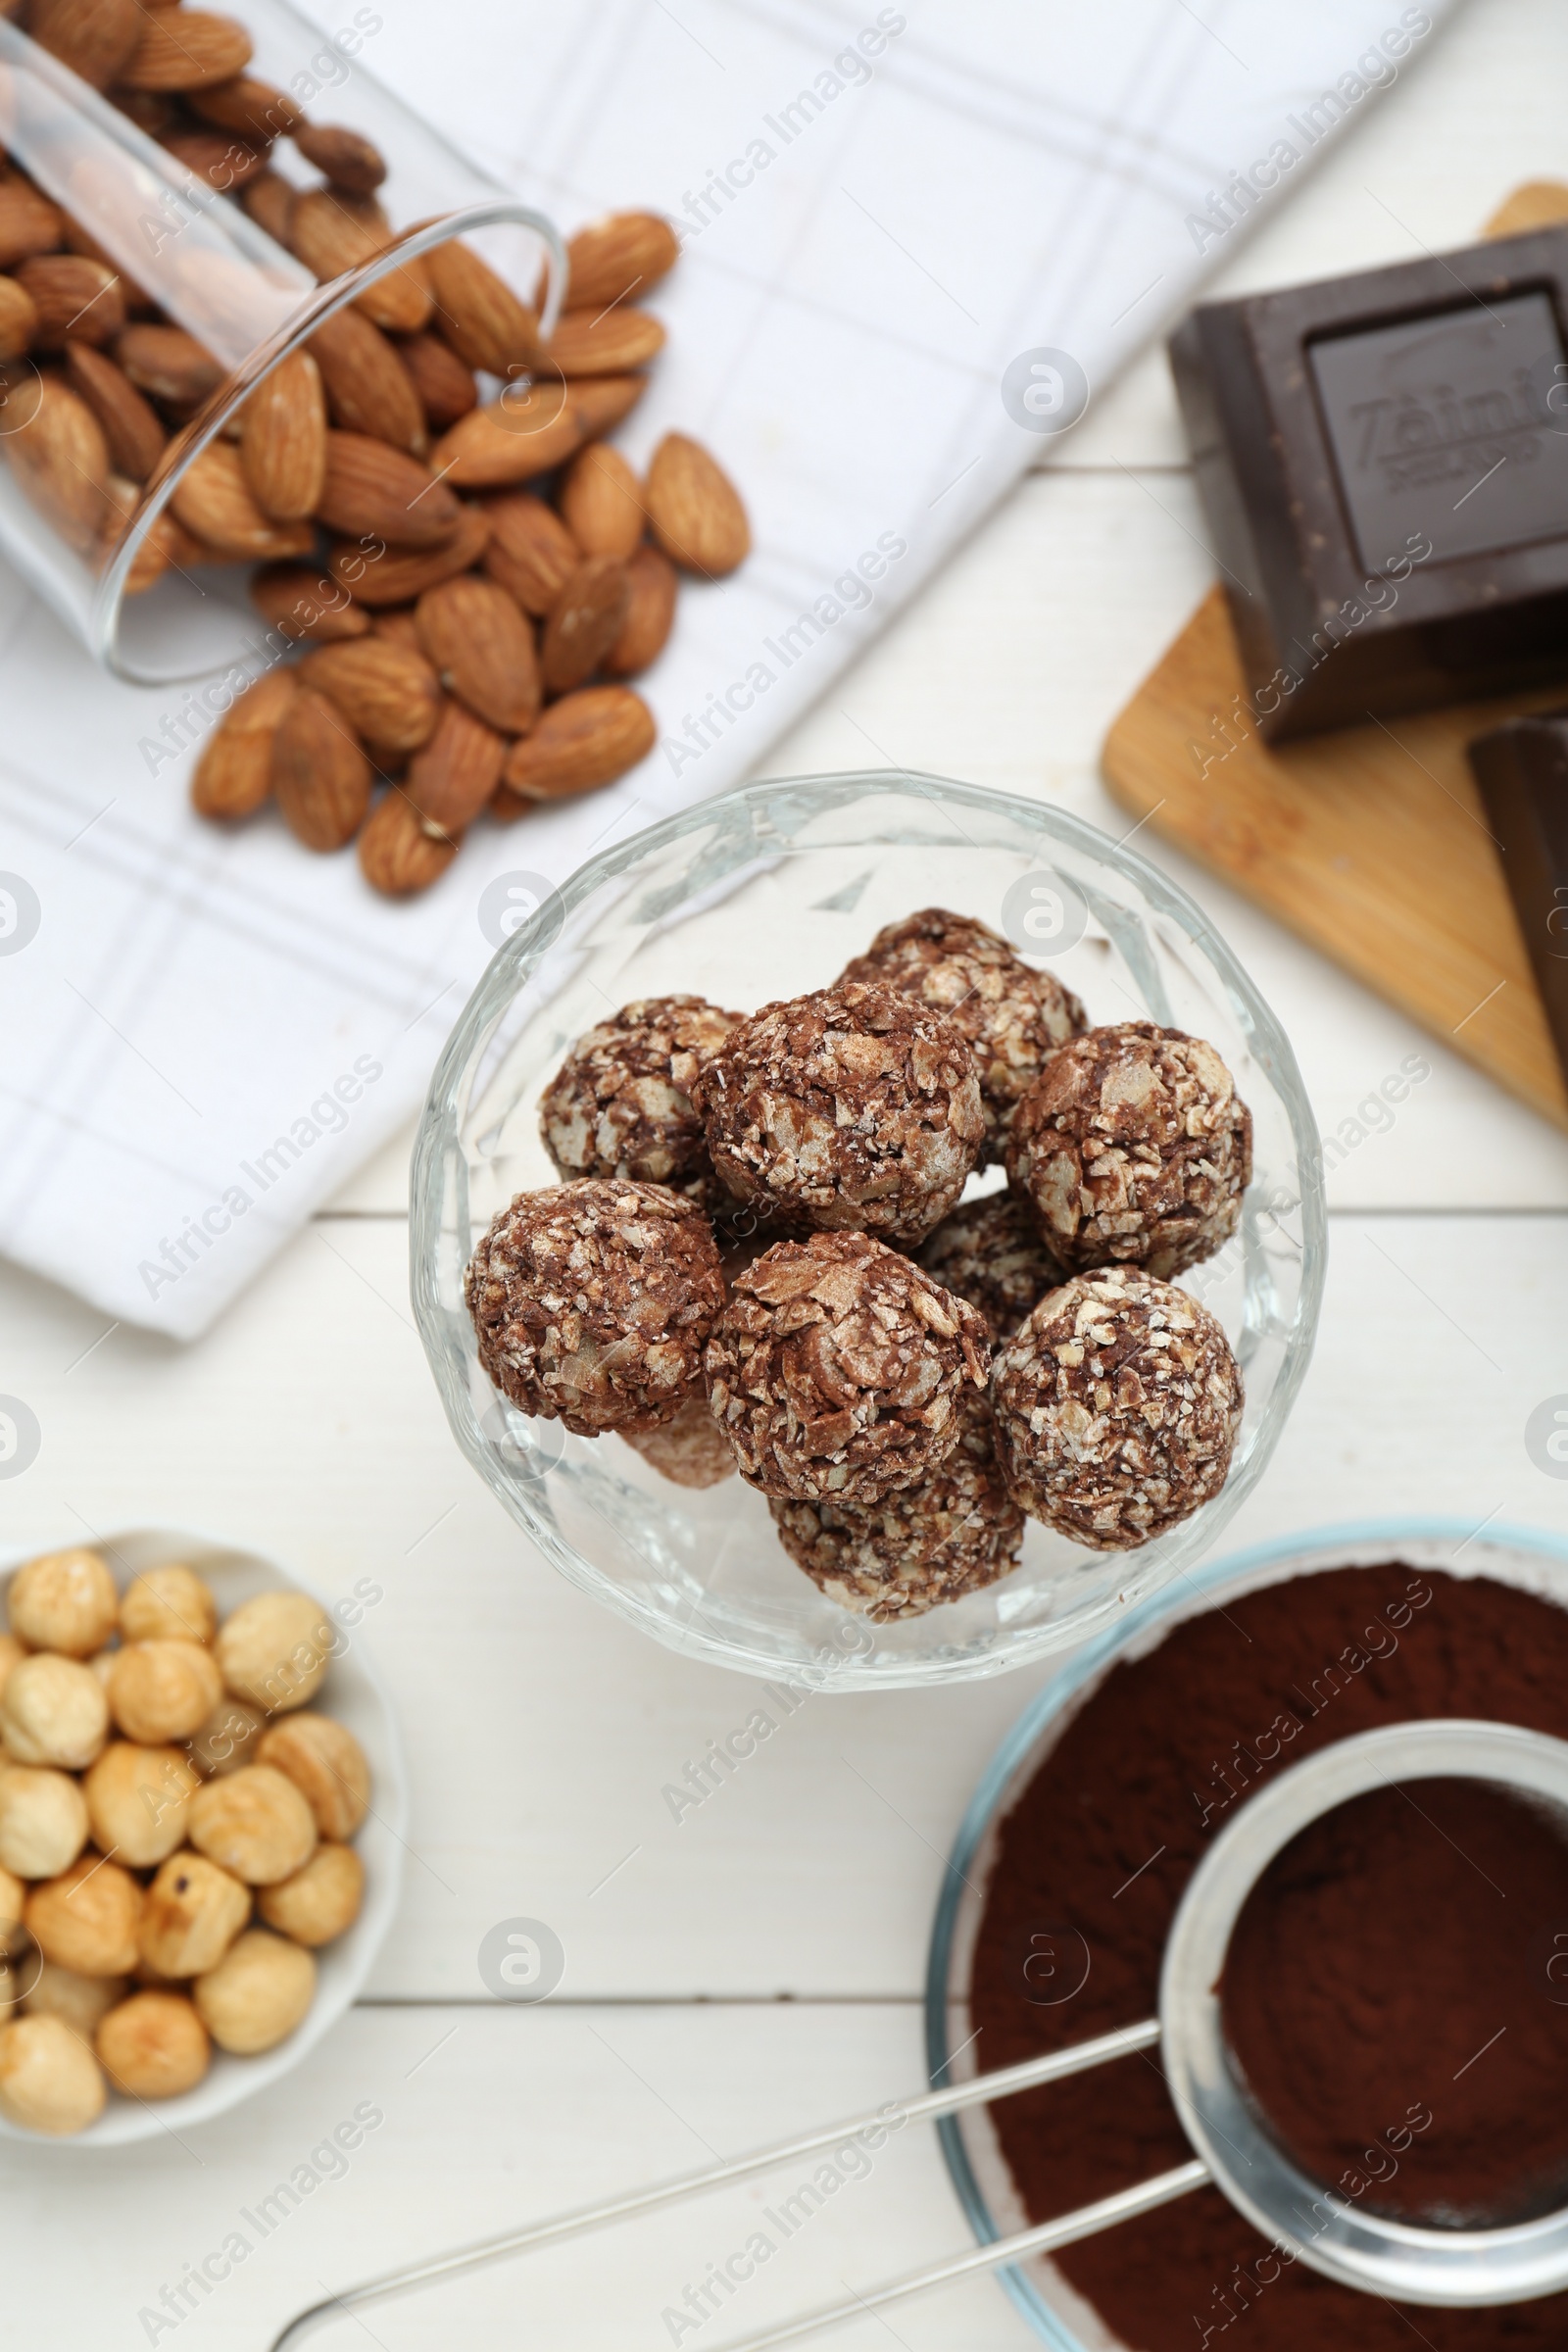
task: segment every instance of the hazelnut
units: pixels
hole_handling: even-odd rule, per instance
[[[120,1606],[120,1630],[125,1642],[180,1638],[210,1645],[217,1629],[217,1603],[211,1589],[195,1571],[181,1564],[170,1564],[143,1572],[128,1586]]]
[[[108,1705],[102,1685],[89,1667],[70,1658],[45,1652],[24,1658],[9,1676],[0,1702],[0,1727],[10,1758],[26,1765],[52,1765],[71,1770],[83,1770],[102,1750],[108,1731]]]
[[[53,1650],[79,1659],[102,1647],[117,1624],[118,1598],[112,1574],[99,1554],[89,1549],[75,1548],[35,1558],[17,1571],[8,1589],[7,1601],[11,1630],[28,1648]]]
[[[208,1972],[216,1967],[250,1918],[251,1891],[227,1872],[201,1856],[184,1850],[166,1861],[147,1889],[139,1935],[141,1964],[135,1973],[142,1982],[148,1970],[169,1983]]]
[[[64,1873],[31,1890],[24,1906],[24,1925],[45,1958],[82,1975],[97,1977],[124,1975],[134,1966],[138,1955],[137,1936],[144,1891],[130,1874],[117,1863],[85,1852]]]
[[[63,2136],[82,2131],[97,2119],[106,2101],[104,2079],[90,2047],[57,2016],[25,2015],[0,2029],[0,2110],[15,2124],[41,2132]]]
[[[317,1827],[310,1806],[296,1785],[272,1766],[255,1765],[203,1786],[191,1803],[190,1841],[197,1850],[250,1885],[271,1885],[294,1875],[309,1858],[317,1842]]]
[[[370,1785],[368,1765],[358,1740],[340,1722],[314,1712],[301,1712],[266,1729],[257,1746],[256,1759],[280,1771],[305,1794],[322,1838],[343,1840],[353,1836],[367,1816]]]
[[[265,1889],[258,1897],[259,1914],[270,1926],[312,1948],[327,1943],[350,1928],[360,1912],[364,1887],[364,1868],[358,1853],[350,1845],[330,1842],[320,1844],[305,1867],[290,1880]]]
[[[20,1879],[8,1870],[0,1869],[0,1953],[10,1957],[19,1949],[24,1938],[22,1924],[26,1889]]]
[[[185,1995],[159,1990],[142,1990],[111,2010],[99,2026],[93,2046],[113,2085],[132,2096],[145,2099],[172,2097],[191,2089],[207,2073],[211,2055],[210,2037],[191,2001]]]
[[[254,1741],[268,1720],[265,1712],[248,1702],[224,1694],[203,1725],[186,1743],[191,1762],[204,1778],[217,1778],[232,1772],[255,1759]]]
[[[233,1694],[274,1714],[304,1705],[315,1695],[323,1679],[335,1637],[321,1605],[299,1592],[281,1591],[260,1593],[236,1609],[218,1633],[217,1651],[224,1682]]]
[[[184,1752],[172,1746],[152,1747],[118,1741],[111,1744],[87,1773],[83,1786],[93,1837],[100,1849],[133,1868],[155,1867],[185,1841],[190,1802],[201,1783]]]
[[[148,1746],[186,1739],[196,1732],[210,1715],[221,1694],[220,1677],[211,1653],[196,1642],[160,1639],[129,1643],[118,1652],[109,1682],[109,1703],[116,1723],[129,1740]]]
[[[22,1972],[24,2011],[29,2015],[57,2017],[89,2043],[101,2019],[127,1994],[128,1986],[123,1977],[88,1977],[38,1956]]]
[[[0,1696],[3,1696],[4,1688],[12,1670],[27,1653],[14,1636],[0,1632]]]
[[[0,1772],[0,1867],[24,1880],[50,1879],[69,1868],[80,1852],[88,1835],[89,1819],[85,1800],[78,1784],[61,1770],[13,1765]]]
[[[303,2021],[313,2001],[316,1984],[316,1963],[307,1950],[265,1930],[251,1929],[241,1936],[216,1969],[196,1979],[193,1995],[200,2019],[220,2047],[237,2055],[259,2054],[284,2039]]]

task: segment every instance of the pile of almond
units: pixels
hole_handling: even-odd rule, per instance
[[[200,760],[192,795],[202,815],[233,821],[272,801],[297,839],[320,853],[357,841],[366,878],[394,897],[423,890],[447,868],[466,828],[487,807],[500,821],[614,780],[654,746],[654,715],[624,681],[650,664],[669,635],[679,567],[712,580],[736,568],[751,545],[743,502],[711,456],[685,435],[666,434],[642,480],[605,437],[637,404],[665,330],[631,301],[672,267],[679,245],[665,220],[624,213],[586,228],[570,242],[564,309],[546,342],[535,311],[461,240],[390,271],[273,369],[220,437],[191,465],[138,553],[128,585],[139,592],[172,566],[259,562],[251,591],[278,645],[310,644],[304,660],[270,666],[236,701]],[[220,366],[12,163],[0,164],[0,378],[11,427],[0,446],[24,493],[84,559],[100,566],[225,391]],[[376,197],[388,165],[360,133],[309,122],[295,98],[248,74],[250,36],[229,17],[137,0],[24,0],[4,12],[220,193],[231,196],[323,283],[375,258],[398,234]],[[271,168],[273,146],[284,138],[322,178],[308,188]]]

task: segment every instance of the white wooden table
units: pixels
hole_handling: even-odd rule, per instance
[[[115,1524],[186,1523],[270,1550],[328,1597],[369,1574],[385,1589],[363,1631],[400,1704],[416,1794],[404,1911],[365,2001],[300,2073],[215,2127],[120,2157],[0,2145],[6,2342],[101,2352],[177,2337],[180,2352],[261,2352],[291,2310],[388,2263],[774,2137],[919,2085],[923,1947],[951,1836],[982,1764],[1044,1673],[943,1693],[814,1699],[714,1802],[672,1822],[660,1788],[748,1710],[745,1682],[671,1658],[579,1596],[537,1559],[455,1452],[426,1371],[406,1298],[405,1144],[364,1174],[204,1343],[185,1350],[118,1329],[59,1291],[0,1268],[0,1389],[30,1399],[47,1439],[38,1464],[3,1494],[6,1541],[47,1544]],[[1452,1055],[1213,883],[1157,850],[1249,963],[1293,1035],[1325,1134],[1418,1048],[1433,1075],[1335,1170],[1328,1305],[1314,1366],[1270,1474],[1234,1528],[1235,1545],[1358,1513],[1445,1513],[1568,1529],[1568,1489],[1532,1466],[1522,1437],[1532,1407],[1567,1385],[1568,1145]],[[1102,730],[1211,577],[1162,359],[1151,354],[768,764],[780,774],[896,761],[1054,799],[1122,833],[1095,772]],[[1556,0],[1475,0],[1427,59],[1229,270],[1223,290],[1306,277],[1464,242],[1515,180],[1568,173],[1568,22]],[[788,2179],[480,2278],[463,2291],[334,2325],[322,2345],[513,2344],[600,2352],[669,2344],[663,2310],[736,2246]],[[704,2351],[966,2242],[932,2136],[908,2132],[695,2335]],[[365,2101],[385,2121],[175,2328],[140,2318]],[[896,2341],[915,2352],[1019,2352],[1028,2334],[996,2287],[983,2279],[843,2331],[846,2352]],[[488,1927],[516,1915],[548,1921],[567,1954],[564,1985],[546,2006],[501,2006],[484,1993],[475,1953]]]

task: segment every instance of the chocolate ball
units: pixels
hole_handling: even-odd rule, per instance
[[[1137,1021],[1092,1030],[1058,1050],[1018,1107],[1007,1138],[1008,1184],[1031,1201],[1048,1244],[1071,1273],[1114,1262],[1134,1263],[1164,1279],[1215,1252],[1238,1228],[1241,1198],[1251,1177],[1251,1120],[1227,1068],[1211,1046],[1178,1031]]]
[[[959,1440],[934,1473],[868,1505],[771,1497],[768,1505],[784,1549],[829,1598],[876,1623],[913,1617],[996,1582],[1017,1566],[1025,1518],[1007,1493],[995,1460],[991,1412],[986,1397],[969,1392],[958,1404]]]
[[[866,982],[895,988],[951,1019],[969,1043],[976,1061],[986,1123],[984,1159],[1000,1159],[1006,1131],[1020,1098],[1036,1080],[1052,1051],[1087,1026],[1083,1004],[1051,974],[1025,963],[1006,940],[978,920],[938,907],[925,909],[881,929],[866,952],[847,965],[841,982]]]
[[[589,1179],[517,1197],[493,1220],[466,1270],[465,1292],[477,1336],[480,1361],[493,1383],[526,1413],[561,1421],[578,1436],[651,1428],[675,1416],[700,1379],[703,1346],[723,1303],[723,1285],[714,1239],[706,1218],[667,1188],[617,1179]]]
[[[726,1436],[713,1417],[705,1395],[700,1390],[690,1396],[672,1420],[648,1431],[623,1433],[626,1441],[661,1476],[690,1491],[710,1488],[735,1474],[735,1455]]]
[[[706,1136],[690,1095],[697,1073],[744,1016],[717,1008],[699,996],[674,995],[634,1001],[576,1041],[540,1101],[540,1130],[548,1152],[564,1178],[613,1177],[689,1189],[712,1190]]]
[[[983,1318],[908,1259],[866,1235],[846,1232],[777,1245],[739,1277],[708,1346],[705,1366],[711,1408],[730,1441],[742,1477],[768,1495],[870,1503],[932,1473],[958,1442],[960,1397],[985,1384],[989,1348]]]
[[[1208,1310],[1187,1293],[1135,1269],[1112,1267],[1080,1276],[1046,1297],[997,1355],[991,1383],[998,1459],[1009,1490],[1024,1510],[1076,1543],[1097,1550],[1131,1550],[1178,1524],[1220,1491],[1227,1475],[1243,1411],[1243,1379],[1222,1328]]]
[[[944,1287],[969,1302],[984,1316],[993,1340],[1009,1338],[1045,1294],[1068,1278],[1043,1238],[1029,1204],[1005,1190],[960,1205],[933,1231],[918,1252],[918,1261]]]
[[[849,983],[762,1009],[736,1026],[696,1082],[712,1162],[719,1183],[741,1200],[818,1231],[861,1230],[895,1242],[917,1243],[956,1204],[984,1141],[985,1125],[973,1054],[956,1024],[893,988]]]

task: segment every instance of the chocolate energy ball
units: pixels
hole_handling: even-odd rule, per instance
[[[576,1041],[540,1101],[540,1130],[547,1150],[564,1178],[612,1177],[685,1187],[687,1178],[710,1178],[704,1128],[690,1098],[697,1071],[742,1018],[690,994],[636,1000]]]
[[[934,1230],[918,1252],[918,1261],[938,1282],[981,1311],[994,1340],[1008,1339],[1047,1292],[1061,1285],[1068,1277],[1043,1239],[1029,1204],[1007,1190],[960,1205]]]
[[[727,1437],[711,1413],[705,1396],[700,1389],[690,1396],[673,1418],[650,1430],[622,1432],[626,1442],[662,1477],[680,1487],[698,1491],[711,1487],[736,1474],[736,1458]]]
[[[931,907],[883,928],[867,951],[848,965],[840,981],[885,984],[912,996],[954,1021],[969,1043],[976,1058],[986,1121],[985,1159],[1001,1159],[1006,1131],[1019,1100],[1037,1078],[1049,1054],[1087,1025],[1083,1004],[1051,974],[1028,965],[1005,940],[977,919]]]
[[[1058,1050],[1019,1105],[1009,1132],[1005,1154],[1009,1185],[1032,1202],[1049,1246],[1072,1273],[1117,1261],[1137,1264],[1165,1279],[1211,1254],[1238,1229],[1241,1197],[1251,1178],[1251,1119],[1223,1061],[1210,1046],[1182,1032],[1137,1021],[1092,1030]]]
[[[1008,1489],[1025,1511],[1080,1544],[1099,1550],[1131,1550],[1185,1519],[1224,1486],[1245,1402],[1241,1373],[1221,1326],[1200,1302],[1181,1290],[1134,1269],[1113,1266],[1075,1278],[1044,1298],[997,1355],[991,1386],[998,1458]]]
[[[1008,1494],[995,1461],[992,1417],[986,1398],[970,1392],[959,1401],[959,1440],[934,1473],[868,1505],[770,1497],[769,1506],[783,1548],[829,1598],[876,1623],[912,1617],[998,1581],[1016,1567],[1023,1538],[1024,1515]]]
[[[851,983],[770,1005],[736,1026],[699,1075],[697,1095],[716,1177],[733,1196],[818,1230],[863,1230],[896,1242],[918,1242],[956,1202],[984,1141],[985,1126],[974,1057],[956,1025],[893,988]]]
[[[516,1197],[493,1221],[466,1270],[465,1295],[476,1331],[481,1364],[495,1385],[526,1413],[563,1422],[576,1436],[651,1428],[675,1416],[700,1380],[703,1348],[725,1298],[717,1251],[707,1219],[667,1188],[611,1178],[585,1180]]]
[[[863,1234],[844,1233],[777,1245],[738,1277],[707,1348],[705,1365],[710,1407],[732,1446],[742,1477],[768,1495],[869,1504],[931,1474],[951,1452],[959,1435],[958,1405],[966,1389],[984,1388],[990,1351],[983,1319],[973,1307],[945,1291],[909,1259]]]

